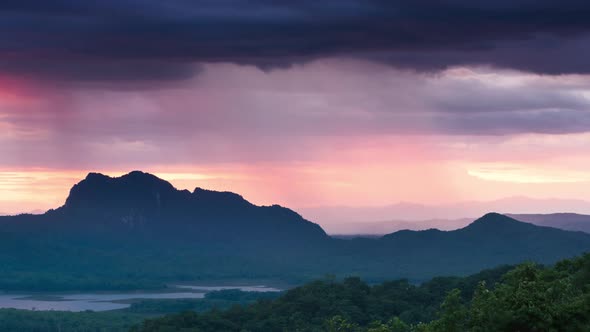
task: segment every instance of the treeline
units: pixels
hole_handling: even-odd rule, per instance
[[[436,278],[417,287],[403,280],[371,286],[356,278],[348,278],[340,282],[329,278],[290,290],[276,300],[263,300],[249,306],[237,306],[225,311],[215,310],[204,313],[188,312],[148,320],[131,330],[137,332],[168,331],[296,331],[405,332],[433,332],[536,331],[590,331],[590,254],[578,258],[562,261],[549,268],[529,263],[520,265],[512,269],[502,268],[491,270],[466,278]]]
[[[37,311],[10,309],[0,309],[0,331],[5,332],[120,332],[127,331],[132,327],[148,317],[144,315],[114,311],[112,312],[94,312],[90,311],[82,312],[49,311]]]

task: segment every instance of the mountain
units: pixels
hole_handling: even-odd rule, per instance
[[[211,191],[197,188],[193,191],[178,190],[169,183],[150,174],[135,171],[120,177],[114,178],[92,172],[72,188],[64,205],[41,215],[0,216],[0,289],[31,289],[36,290],[139,288],[163,287],[163,281],[230,278],[263,278],[272,277],[297,268],[288,263],[292,260],[300,260],[312,250],[318,251],[331,240],[319,226],[304,219],[294,211],[280,206],[255,206],[235,193]]]
[[[198,188],[193,191],[178,190],[169,183],[150,174],[134,171],[117,179],[93,172],[72,188],[64,205],[41,215],[0,216],[0,289],[55,290],[156,288],[170,282],[202,280],[237,279],[277,279],[297,283],[328,274],[361,276],[371,281],[399,278],[422,281],[437,275],[462,275],[503,264],[512,264],[527,260],[549,263],[590,250],[590,234],[566,231],[524,223],[496,213],[488,214],[465,227],[454,231],[427,230],[421,231],[400,231],[375,239],[358,238],[349,240],[330,238],[318,225],[306,220],[292,210],[278,206],[255,206],[236,193],[211,191]]]
[[[509,216],[520,221],[527,222],[542,226],[545,226],[574,231],[580,231],[590,233],[590,215],[577,214],[573,213],[556,213],[554,214],[506,214]]]
[[[314,241],[328,238],[321,227],[306,220],[292,210],[278,206],[256,206],[248,202],[241,196],[234,193],[213,191],[197,188],[192,192],[185,190],[178,190],[169,183],[152,175],[138,171],[134,171],[121,177],[113,178],[97,173],[90,173],[84,180],[73,186],[67,199],[63,206],[39,216],[24,215],[12,217],[4,217],[0,222],[13,220],[8,229],[14,231],[24,230],[31,231],[37,226],[51,232],[65,232],[84,237],[89,235],[93,237],[134,237],[156,239],[170,238],[174,241],[212,241],[241,239],[241,243],[271,239],[280,243],[290,242],[296,236],[302,241]]]

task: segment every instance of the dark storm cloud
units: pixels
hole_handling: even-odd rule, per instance
[[[106,0],[101,1],[57,0],[5,0],[0,3],[0,70],[4,73],[50,79],[97,80],[172,80],[190,77],[194,72],[194,64],[201,62],[230,62],[270,68],[327,57],[355,57],[384,62],[402,68],[432,71],[455,65],[472,65],[483,64],[549,74],[590,72],[590,61],[585,60],[590,50],[590,2],[571,0],[560,1],[518,0],[481,1],[465,0],[428,1],[421,0],[403,1],[359,0],[311,1],[231,0],[204,1]]]

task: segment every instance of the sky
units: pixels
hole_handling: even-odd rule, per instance
[[[181,188],[199,187],[237,192],[256,204],[280,204],[296,209],[326,206],[382,206],[404,201],[430,205],[520,197],[590,200],[590,26],[590,1],[501,0],[385,1],[375,0],[301,1],[239,0],[194,1],[110,0],[88,2],[69,0],[7,0],[0,2],[0,213],[39,211],[62,205],[71,186],[93,171],[117,176],[135,169],[153,173]]]

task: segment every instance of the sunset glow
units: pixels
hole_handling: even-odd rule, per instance
[[[71,186],[93,171],[116,176],[137,169],[153,173],[172,182],[177,187],[192,190],[197,187],[238,192],[256,204],[282,204],[297,210],[314,206],[377,206],[405,202],[428,204],[494,200],[514,196],[589,200],[590,138],[590,73],[568,65],[576,59],[587,35],[562,41],[562,53],[538,52],[537,43],[545,40],[542,35],[517,43],[511,38],[492,39],[515,54],[473,46],[473,52],[463,52],[462,38],[450,38],[448,51],[435,49],[430,53],[406,49],[404,44],[376,52],[357,40],[360,53],[333,50],[301,57],[263,52],[260,59],[247,49],[237,55],[218,44],[210,44],[211,57],[184,47],[192,39],[161,45],[161,53],[156,52],[151,43],[162,43],[130,30],[121,31],[130,43],[137,42],[137,49],[103,36],[110,48],[89,44],[93,57],[77,43],[70,45],[71,53],[61,53],[50,47],[40,53],[34,44],[0,54],[7,64],[0,69],[0,213],[18,213],[58,207],[63,203]],[[534,63],[520,61],[525,53],[539,56]],[[556,62],[555,58],[562,55],[574,58]],[[41,48],[45,39],[35,35]],[[295,44],[293,50],[308,49]],[[188,56],[179,58],[174,50]],[[40,56],[32,61],[31,53]],[[259,36],[253,33],[251,43]]]
[[[7,213],[39,211],[60,206],[65,201],[70,187],[91,171],[117,176],[136,169],[152,172],[181,188],[191,190],[197,187],[238,192],[256,204],[282,204],[296,209],[324,205],[369,206],[387,205],[402,201],[440,204],[471,200],[491,200],[515,196],[547,198],[588,199],[590,135],[582,131],[580,120],[564,118],[561,128],[543,123],[545,115],[553,119],[556,107],[578,108],[571,116],[584,115],[589,104],[590,77],[580,75],[553,77],[481,68],[454,68],[437,75],[411,73],[367,63],[333,60],[266,72],[254,68],[229,65],[210,65],[194,80],[160,90],[115,90],[96,87],[71,88],[57,96],[47,95],[42,104],[16,104],[0,111],[0,149],[2,153],[0,184],[0,211]],[[466,110],[483,100],[485,107],[468,116]]]

